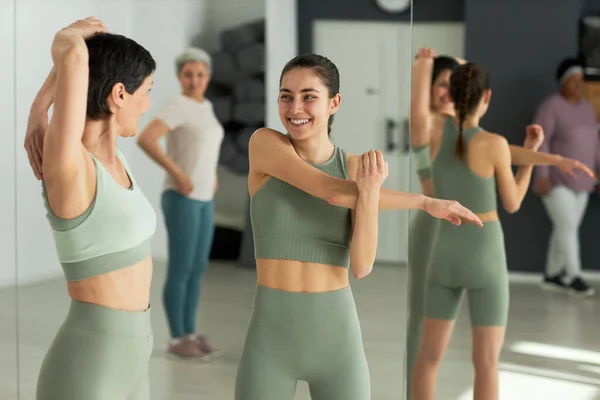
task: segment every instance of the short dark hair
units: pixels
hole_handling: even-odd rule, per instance
[[[340,77],[338,69],[332,61],[323,56],[309,53],[297,56],[288,62],[283,69],[280,78],[280,87],[282,82],[284,75],[290,71],[298,68],[311,69],[314,73],[328,89],[329,98],[333,98],[339,93],[340,85]],[[331,126],[334,119],[332,114],[328,121],[328,134],[331,134]]]
[[[581,59],[579,58],[574,57],[570,57],[562,60],[558,66],[556,70],[556,81],[560,81],[564,73],[570,68],[574,66],[578,66],[583,68],[583,63]]]
[[[106,120],[112,115],[107,101],[111,91],[115,84],[122,83],[128,93],[132,94],[143,84],[144,80],[156,70],[156,62],[146,49],[133,40],[124,36],[110,33],[98,33],[86,39],[89,56],[89,81],[87,101],[87,117],[92,120]]]
[[[450,70],[451,72],[455,70],[460,65],[456,59],[448,56],[441,55],[434,58],[432,77],[431,83],[433,84],[441,72],[445,70]]]

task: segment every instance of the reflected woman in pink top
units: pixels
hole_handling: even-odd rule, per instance
[[[593,291],[582,278],[578,232],[588,203],[589,193],[593,191],[597,182],[583,174],[577,174],[574,178],[545,166],[541,166],[536,169],[534,189],[541,197],[553,226],[547,256],[547,262],[543,286],[585,296],[593,295]],[[558,154],[582,162],[595,172],[600,171],[600,151],[596,116],[593,108],[583,97],[583,66],[577,59],[566,59],[557,68],[557,79],[560,85],[559,91],[549,97],[538,107],[534,122],[542,126],[546,137],[538,151]]]

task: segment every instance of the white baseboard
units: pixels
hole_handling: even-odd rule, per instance
[[[509,272],[509,278],[510,282],[521,283],[540,283],[544,277],[542,272],[513,272]],[[583,271],[582,275],[585,280],[592,282],[600,282],[600,271]]]
[[[0,281],[0,290],[14,287],[18,282],[18,286],[25,286],[43,282],[51,280],[58,279],[63,277],[63,273],[61,269],[51,271],[41,274],[33,276],[18,276],[17,278],[9,279],[5,279]]]
[[[15,278],[11,279],[5,278],[0,280],[0,291],[4,289],[8,289],[14,287],[16,282],[16,280]]]

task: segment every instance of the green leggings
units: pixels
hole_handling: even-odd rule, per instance
[[[72,301],[66,318],[43,361],[37,384],[36,400],[149,400],[149,392],[148,367],[153,345],[153,339],[150,320],[150,309],[143,312],[122,311],[82,302]]]
[[[457,227],[447,223],[442,224],[432,257],[427,293],[426,314],[427,318],[448,320],[455,319],[465,290],[468,292],[469,309],[472,326],[506,326],[509,306],[509,290],[507,266],[503,231],[499,221],[486,222],[481,228],[471,224],[464,224]]]
[[[425,314],[426,288],[430,261],[434,243],[438,233],[440,220],[431,216],[427,212],[418,210],[410,225],[408,264],[409,273],[408,277],[409,285],[409,314],[407,330],[406,369],[406,386],[407,400],[411,399],[412,395],[411,386],[413,368],[420,348],[423,322]]]
[[[350,287],[335,291],[320,293],[294,293],[272,289],[257,285],[254,303],[254,312],[249,325],[242,355],[238,368],[235,387],[235,400],[293,400],[297,381],[302,380],[308,382],[312,400],[370,400],[370,376],[362,341],[362,335],[353,297]]]

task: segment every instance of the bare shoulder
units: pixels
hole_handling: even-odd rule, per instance
[[[252,170],[253,166],[263,165],[267,157],[282,156],[285,152],[286,143],[291,146],[290,142],[284,134],[275,130],[268,128],[259,128],[250,136],[248,147],[248,156],[250,160],[250,169]]]
[[[504,157],[509,150],[509,144],[507,140],[504,136],[491,132],[483,131],[478,138],[478,146],[482,153],[484,153],[486,157],[493,157],[491,158]]]
[[[348,175],[350,180],[355,180],[356,178],[360,156],[352,153],[347,152],[349,153],[346,153],[347,159],[348,171]]]
[[[252,134],[250,138],[249,145],[253,147],[276,146],[281,144],[290,143],[287,139],[286,135],[276,130],[269,128],[264,127],[258,129]]]
[[[292,147],[291,143],[284,134],[276,130],[264,127],[256,130],[250,137],[248,150],[249,162],[248,187],[251,196],[271,177],[274,171],[278,171],[285,167],[289,163],[290,148],[286,148],[286,146]]]
[[[475,141],[482,146],[490,148],[490,150],[497,149],[508,144],[507,139],[502,135],[491,132],[486,131],[482,131],[475,139]]]

